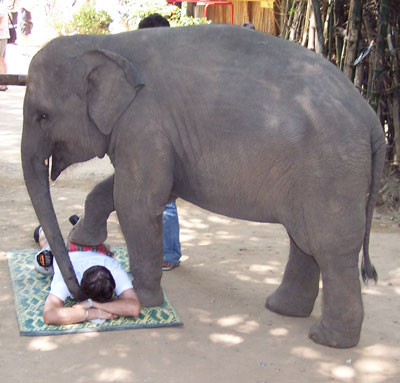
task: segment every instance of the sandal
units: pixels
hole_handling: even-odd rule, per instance
[[[0,85],[0,91],[7,91],[8,89],[9,88],[5,85]]]
[[[180,265],[180,261],[177,261],[179,262],[175,264],[171,264],[164,262],[163,261],[162,267],[162,271],[169,271],[173,269],[178,267]]]

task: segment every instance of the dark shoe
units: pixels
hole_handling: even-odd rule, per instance
[[[53,256],[51,251],[49,247],[47,246],[46,248],[42,249],[35,255],[34,260],[34,266],[37,271],[42,274],[47,275],[53,275],[54,271],[53,266]]]
[[[69,217],[69,220],[70,222],[73,226],[78,222],[79,218],[77,215],[73,215]]]
[[[37,226],[35,230],[34,229],[33,237],[36,243],[40,242],[39,241],[39,234],[41,227],[39,224],[38,228]]]
[[[51,250],[46,249],[43,249],[36,255],[36,259],[39,265],[43,267],[47,268],[53,265],[53,255],[51,251]]]
[[[162,271],[169,271],[175,268],[179,267],[180,263],[180,261],[177,261],[179,262],[175,264],[171,264],[164,262],[163,261],[162,267]]]

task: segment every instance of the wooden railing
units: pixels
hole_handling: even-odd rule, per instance
[[[25,86],[27,83],[27,75],[25,74],[0,74],[0,85],[8,85]]]

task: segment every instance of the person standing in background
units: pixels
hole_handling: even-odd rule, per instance
[[[9,27],[10,37],[9,44],[15,44],[16,42],[17,37],[18,19],[18,10],[19,0],[10,0],[8,4],[9,20]]]
[[[22,44],[26,49],[28,46],[28,38],[32,31],[33,26],[31,10],[32,6],[32,2],[28,0],[20,0],[20,34],[22,42]]]
[[[9,36],[10,37],[8,25],[8,7],[4,4],[3,0],[0,0],[0,74],[3,74],[7,73],[6,54],[6,48]],[[6,85],[0,85],[0,91],[5,91],[8,89]]]
[[[179,266],[180,264],[180,259],[182,255],[179,234],[180,229],[177,209],[175,201],[174,201],[167,204],[163,213],[162,219],[163,225],[163,258],[162,271],[169,271]],[[139,24],[138,29],[154,28],[159,27],[170,27],[168,20],[162,16],[156,13],[157,14],[152,14],[142,19]]]

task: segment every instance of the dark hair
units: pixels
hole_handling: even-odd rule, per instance
[[[170,25],[167,19],[160,15],[161,14],[154,13],[142,19],[139,24],[138,29],[152,28],[157,27],[170,27]]]
[[[249,22],[245,22],[242,26],[246,28],[248,28],[254,30],[255,30],[255,26],[251,23]]]
[[[111,300],[113,296],[115,287],[115,281],[110,271],[106,268],[102,266],[92,266],[85,271],[82,277],[81,283],[81,287],[84,293],[90,298],[96,301],[101,302],[106,302]]]

